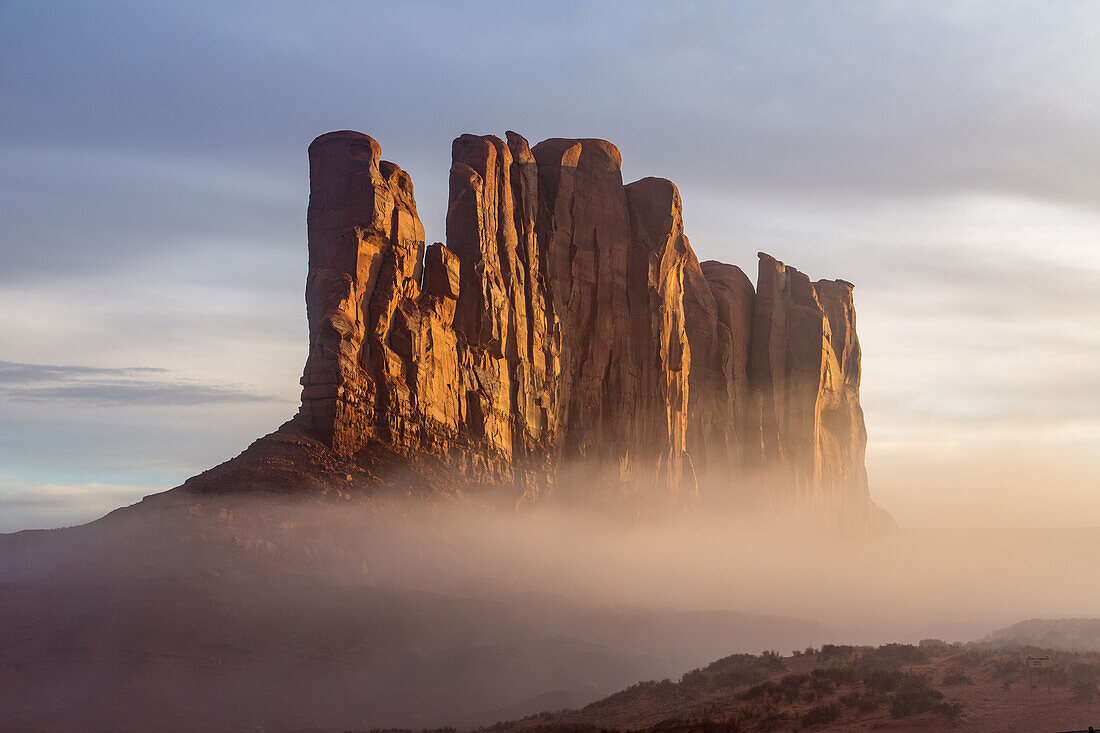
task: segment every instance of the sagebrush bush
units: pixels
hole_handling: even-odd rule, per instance
[[[994,680],[1013,680],[1017,679],[1024,669],[1023,663],[1020,659],[1012,657],[993,660],[986,664],[986,670]]]
[[[775,650],[765,650],[760,656],[757,663],[764,668],[772,670],[781,670],[785,668],[781,654]]]
[[[908,644],[891,643],[883,645],[865,654],[864,660],[872,660],[881,664],[888,664],[896,666],[928,663],[930,657],[927,649]]]
[[[682,693],[678,687],[669,680],[665,679],[660,681],[653,680],[640,682],[600,700],[585,706],[584,710],[593,710],[601,708],[611,707],[637,700],[651,700],[656,699],[664,701],[669,701],[682,698]]]
[[[825,644],[820,648],[818,663],[827,663],[834,660],[839,660],[846,661],[850,660],[859,649],[858,647],[843,645]]]
[[[903,681],[905,674],[897,670],[891,669],[885,669],[873,668],[866,671],[862,676],[862,680],[866,687],[875,691],[882,692],[887,692],[894,691]]]
[[[801,715],[800,721],[803,727],[809,727],[827,724],[838,719],[840,712],[839,706],[833,703],[814,706]]]
[[[823,696],[828,695],[834,692],[836,687],[832,680],[823,676],[814,676],[810,678],[810,685],[815,694],[819,696]]]
[[[740,699],[745,700],[758,700],[770,697],[778,697],[781,693],[781,689],[778,684],[773,681],[768,681],[751,686],[740,694]]]
[[[834,666],[832,667],[820,667],[813,670],[811,675],[816,679],[823,679],[828,680],[835,684],[850,684],[858,680],[859,676],[857,670],[850,666]]]
[[[712,663],[706,667],[694,670],[683,675],[680,682],[683,686],[691,688],[710,689],[756,683],[762,679],[769,664],[750,654],[738,654],[729,656]]]
[[[1071,688],[1074,699],[1081,702],[1090,702],[1096,699],[1098,690],[1096,682],[1085,679],[1078,679],[1072,683]]]
[[[851,692],[843,695],[838,698],[840,703],[847,707],[854,708],[862,712],[871,712],[878,709],[882,704],[884,700],[883,696],[865,690],[864,692],[856,691]]]
[[[782,678],[779,683],[780,691],[784,700],[789,703],[798,698],[799,692],[802,686],[809,680],[809,676],[804,674],[789,674]]]
[[[945,700],[934,705],[932,709],[933,712],[949,718],[955,718],[959,716],[964,708],[963,703],[953,700]]]
[[[929,711],[944,698],[943,693],[931,687],[926,677],[915,675],[906,675],[895,691],[891,706],[891,713],[894,718],[902,718]]]
[[[942,683],[945,686],[950,686],[967,685],[972,684],[972,679],[959,669],[953,669],[946,672],[944,675]]]

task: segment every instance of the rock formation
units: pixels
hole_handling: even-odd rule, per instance
[[[803,274],[761,253],[758,288],[735,265],[698,261],[684,233],[679,192],[668,180],[649,178],[623,185],[619,150],[604,140],[549,139],[531,148],[521,136],[461,136],[453,142],[445,243],[426,244],[408,173],[381,158],[380,145],[364,134],[346,131],[321,135],[309,148],[311,194],[308,213],[309,270],[306,289],[310,342],[299,415],[276,434],[280,444],[369,472],[383,455],[393,464],[430,467],[445,483],[511,486],[518,500],[536,500],[560,490],[564,471],[579,471],[586,490],[674,504],[717,503],[766,506],[785,513],[820,514],[845,525],[868,526],[875,521],[864,469],[865,428],[859,401],[860,357],[850,283],[810,280]],[[237,460],[240,481],[273,464],[271,435]],[[196,490],[209,490],[221,473],[192,481]]]
[[[839,515],[847,522],[872,521],[871,505],[852,500],[868,491],[864,459],[867,436],[859,399],[860,359],[851,284],[842,280],[811,282],[806,275],[761,252],[750,349],[750,424],[755,441],[747,457],[764,483],[770,504],[787,510]]]

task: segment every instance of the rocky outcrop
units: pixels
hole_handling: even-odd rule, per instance
[[[860,357],[850,283],[809,279],[762,253],[757,291],[738,267],[717,262],[699,263],[684,233],[679,192],[670,181],[651,177],[623,185],[619,150],[604,140],[550,139],[531,148],[521,136],[461,136],[453,142],[445,243],[426,244],[410,177],[396,165],[382,160],[380,146],[367,135],[344,131],[321,136],[310,145],[309,264],[306,292],[310,337],[300,413],[279,432],[325,448],[351,468],[372,465],[380,456],[432,467],[450,483],[512,487],[518,499],[534,500],[561,490],[563,472],[572,471],[569,484],[589,494],[627,495],[667,505],[727,501],[797,513],[822,512],[847,524],[866,524],[873,513],[863,463],[866,436],[859,401]]]
[[[334,132],[317,138],[310,147],[310,198],[308,216],[309,271],[305,290],[310,337],[310,350],[302,380],[303,390],[300,417],[305,428],[324,437],[339,455],[352,455],[370,441],[404,444],[402,416],[410,411],[416,367],[412,360],[409,324],[405,315],[417,299],[423,259],[424,231],[416,212],[411,178],[396,165],[380,160],[380,146],[368,136],[350,132]]]
[[[851,284],[842,280],[811,282],[806,275],[761,252],[750,352],[750,426],[756,441],[747,457],[761,481],[770,506],[779,510],[837,517],[846,525],[876,522],[875,508],[869,500],[864,459],[867,438],[859,394],[861,368]]]

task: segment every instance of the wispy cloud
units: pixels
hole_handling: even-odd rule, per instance
[[[178,406],[225,403],[284,401],[276,397],[255,392],[239,385],[205,383],[188,379],[169,380],[158,378],[170,374],[168,369],[147,367],[99,367],[83,365],[51,365],[0,361],[0,399],[13,401],[48,402],[80,406]]]
[[[168,373],[166,368],[138,367],[108,368],[82,365],[56,365],[23,363],[6,361],[0,361],[0,384],[5,385],[32,383],[46,381],[94,378],[122,378],[131,379],[138,375]]]

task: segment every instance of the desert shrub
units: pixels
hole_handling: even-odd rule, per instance
[[[810,685],[816,695],[821,696],[829,695],[835,691],[835,683],[827,677],[814,675],[810,679]]]
[[[869,691],[854,691],[838,697],[839,701],[843,706],[854,708],[862,712],[871,712],[878,709],[884,700],[882,696]]]
[[[738,654],[729,656],[712,663],[704,668],[694,670],[683,675],[681,682],[684,686],[711,689],[718,687],[735,686],[759,682],[764,676],[759,659],[753,655],[747,654]]]
[[[1076,679],[1071,686],[1071,690],[1076,701],[1085,702],[1092,702],[1097,696],[1097,682],[1085,679]]]
[[[907,674],[901,671],[902,665],[920,663],[928,660],[927,651],[911,645],[889,644],[873,650],[868,650],[852,667],[858,679],[862,680],[869,688],[879,692],[893,691]]]
[[[1100,667],[1086,662],[1075,662],[1069,666],[1068,671],[1070,679],[1075,681],[1079,680],[1083,680],[1095,682],[1100,681]]]
[[[738,719],[744,723],[753,723],[753,730],[774,730],[784,726],[789,717],[787,713],[778,709],[775,705],[768,703],[758,703],[738,708]]]
[[[773,681],[767,681],[762,683],[751,686],[740,694],[740,699],[748,701],[759,700],[770,697],[779,697],[781,690],[778,684]]]
[[[953,719],[959,716],[964,708],[963,703],[953,700],[946,700],[935,704],[931,710],[935,713]]]
[[[779,680],[779,686],[785,690],[792,688],[798,689],[810,681],[810,675],[788,675]]]
[[[824,679],[838,685],[843,684],[850,684],[857,681],[859,677],[857,670],[850,666],[834,666],[830,667],[818,667],[811,672],[814,679]]]
[[[972,679],[968,676],[960,669],[953,669],[946,672],[944,675],[942,683],[945,686],[967,685],[972,684]]]
[[[906,675],[896,689],[891,706],[891,713],[894,718],[902,718],[929,711],[943,699],[943,693],[931,687],[926,678],[916,675]]]
[[[782,657],[778,651],[774,650],[765,650],[761,655],[758,662],[759,666],[767,669],[776,670],[780,670],[785,668]]]
[[[779,687],[785,696],[791,696],[791,701],[795,698],[801,687],[809,681],[809,676],[805,674],[788,674],[779,681]],[[793,691],[793,696],[790,695]]]
[[[837,660],[846,662],[852,659],[858,648],[853,646],[843,645],[824,644],[821,648],[819,654],[819,663],[827,663],[834,660]]]
[[[898,670],[890,669],[871,668],[862,675],[862,680],[866,687],[877,692],[887,692],[896,690],[906,675]]]
[[[929,655],[927,650],[910,644],[902,644],[893,643],[883,645],[868,653],[867,657],[878,663],[899,666],[903,665],[922,664],[929,661]]]
[[[814,706],[801,715],[800,721],[803,727],[809,727],[827,724],[838,719],[840,712],[839,706],[833,703]]]
[[[762,731],[773,731],[788,727],[790,716],[786,711],[780,711],[773,708],[769,712],[759,718],[756,723],[756,729]]]
[[[926,649],[933,652],[941,652],[950,648],[950,644],[940,639],[929,638],[931,639],[923,639],[919,641],[918,646],[923,649]]]
[[[986,663],[986,669],[990,676],[995,680],[1013,680],[1017,678],[1024,668],[1022,661],[1014,657],[993,659]]]
[[[773,714],[776,710],[775,706],[767,702],[753,703],[739,707],[737,711],[738,718],[742,721],[747,722],[757,721],[765,718]]]
[[[711,663],[704,668],[705,671],[712,673],[719,673],[731,669],[741,669],[754,664],[757,660],[756,656],[749,654],[734,654],[720,659]]]
[[[640,682],[598,701],[589,704],[583,709],[588,710],[612,707],[637,700],[655,700],[666,701],[678,699],[683,696],[679,688],[668,679],[658,681],[653,680]]]
[[[807,655],[814,655],[818,653],[817,649],[811,645],[810,645],[805,648],[803,653]]]
[[[965,667],[977,667],[982,665],[983,661],[983,657],[980,653],[973,651],[967,651],[954,655],[952,658],[953,661]]]

